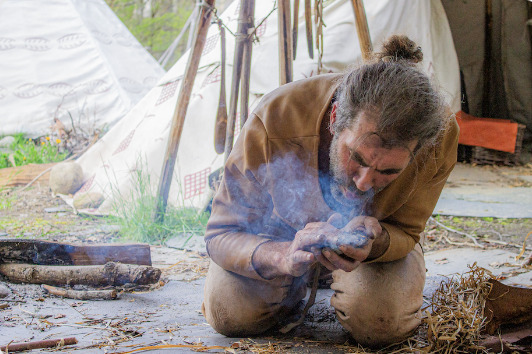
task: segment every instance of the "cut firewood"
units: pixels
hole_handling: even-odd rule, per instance
[[[153,284],[158,282],[161,274],[161,270],[150,266],[125,264],[109,262],[104,265],[96,266],[49,266],[26,264],[0,264],[0,273],[7,277],[11,281],[21,283],[41,284],[60,285],[86,285],[98,287],[103,286],[119,286],[131,283],[139,285],[146,285]]]
[[[70,338],[55,339],[38,341],[21,343],[16,343],[10,344],[0,347],[0,351],[3,353],[39,349],[43,348],[60,347],[66,345],[70,345],[77,344],[77,339],[74,337],[68,337]]]
[[[486,301],[485,310],[485,316],[488,321],[486,328],[487,334],[494,334],[501,324],[509,325],[520,324],[532,320],[532,289],[510,286],[501,283],[494,279],[488,280],[492,285],[489,295]]]
[[[48,164],[30,164],[22,166],[6,168],[0,169],[0,187],[11,187],[22,186],[26,185],[30,182],[36,177],[43,172],[47,170],[47,172],[41,175],[38,179],[39,183],[43,186],[48,186],[50,172],[49,170],[57,163],[52,163]]]
[[[151,256],[149,244],[110,244],[78,245],[39,240],[19,239],[8,239],[6,240],[0,240],[0,263],[26,263],[44,265],[102,265],[112,261],[130,264],[151,265]]]
[[[44,290],[53,295],[63,297],[80,300],[112,300],[117,299],[117,291],[113,289],[111,290],[79,290],[65,289],[54,287],[49,285],[43,284],[42,287]]]

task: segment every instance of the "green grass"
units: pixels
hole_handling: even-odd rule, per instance
[[[6,187],[0,186],[0,210],[6,210],[11,208],[12,204],[16,199],[16,196],[13,194],[11,189]]]
[[[150,177],[141,171],[136,172],[133,183],[135,187],[130,195],[126,197],[119,194],[115,191],[115,202],[113,207],[114,215],[111,219],[115,224],[119,225],[120,229],[119,234],[122,239],[153,244],[162,244],[167,240],[174,237],[182,237],[184,246],[193,236],[203,236],[209,215],[208,213],[203,213],[193,208],[167,206],[163,223],[157,223],[153,221],[153,214],[156,204],[156,199],[153,192],[150,187]]]
[[[12,164],[9,159],[9,156],[12,155],[16,166],[22,166],[30,163],[39,164],[56,162],[64,160],[68,153],[66,152],[60,152],[59,147],[62,142],[60,139],[52,139],[48,137],[35,141],[32,139],[25,138],[23,134],[16,134],[12,136],[16,139],[10,147],[13,152],[0,152],[0,168],[12,167]]]

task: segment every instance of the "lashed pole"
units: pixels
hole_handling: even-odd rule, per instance
[[[218,23],[221,40],[221,50],[220,73],[220,92],[215,127],[215,133],[214,140],[215,150],[217,154],[221,154],[224,152],[226,135],[226,131],[228,118],[226,102],[226,96],[225,77],[226,65],[225,34],[225,30],[220,19],[217,23]]]
[[[208,29],[210,25],[215,0],[203,0],[198,16],[194,44],[189,56],[183,80],[176,105],[174,111],[167,145],[157,194],[157,201],[153,217],[154,222],[161,223],[164,219],[165,212],[174,169],[181,135],[194,82],[203,50],[205,45]]]
[[[311,1],[309,0],[305,0],[305,22],[306,32],[307,44],[309,56],[312,60],[314,58],[313,51],[313,41],[312,22],[311,5]]]
[[[290,4],[290,0],[278,0],[278,42],[280,71],[279,69],[280,77],[280,85],[282,85],[291,82],[293,78],[293,69],[292,64],[293,58],[292,49],[292,31],[291,27]]]
[[[249,14],[247,20],[247,34],[244,43],[241,84],[240,115],[241,120],[240,124],[240,128],[242,128],[246,121],[248,116],[249,94],[250,88],[250,70],[251,66],[252,44],[253,46],[252,37],[249,30],[254,28],[254,12],[255,0],[252,0],[250,4]]]
[[[367,19],[364,7],[363,0],[352,0],[353,7],[355,16],[355,23],[360,46],[363,60],[366,61],[371,58],[371,54],[373,50]]]
[[[229,114],[227,123],[227,127],[225,143],[225,159],[226,161],[232,149],[234,138],[234,133],[236,121],[237,106],[240,87],[240,83],[242,71],[243,56],[246,38],[248,38],[248,28],[253,25],[249,22],[253,17],[252,12],[254,9],[254,0],[241,0],[238,24],[233,63],[233,68],[231,88],[231,93],[229,107]]]

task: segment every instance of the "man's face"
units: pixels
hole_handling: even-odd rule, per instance
[[[361,112],[352,126],[339,133],[334,134],[330,149],[330,170],[333,180],[331,187],[331,191],[336,200],[345,205],[352,205],[361,200],[369,198],[395,180],[408,165],[411,159],[411,152],[416,146],[417,140],[406,143],[404,147],[385,147],[381,138],[375,134],[376,126],[368,112]],[[331,113],[331,124],[336,120],[336,103]]]

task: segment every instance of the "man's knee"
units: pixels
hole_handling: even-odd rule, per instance
[[[400,342],[408,338],[420,324],[421,320],[420,312],[405,314],[401,311],[390,311],[385,308],[379,308],[365,313],[347,313],[337,310],[337,317],[346,330],[349,331],[354,340],[362,345],[372,347],[381,347]]]
[[[382,346],[402,341],[408,337],[417,327],[420,323],[420,310],[423,300],[423,289],[425,278],[425,269],[423,257],[420,249],[416,249],[404,258],[395,262],[375,264],[363,264],[354,271],[349,273],[338,271],[333,272],[334,281],[331,287],[336,292],[331,299],[331,305],[335,307],[339,321],[360,344],[371,346]]]
[[[272,284],[253,279],[243,277],[225,270],[211,262],[205,286],[202,310],[208,322],[217,332],[230,337],[255,335],[265,332],[277,323],[277,315],[290,291],[290,284]]]

